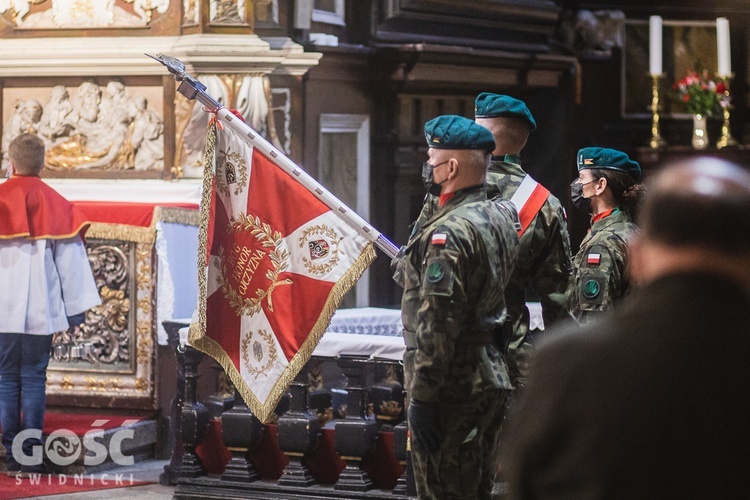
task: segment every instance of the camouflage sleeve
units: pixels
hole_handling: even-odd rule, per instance
[[[567,306],[566,294],[573,268],[571,256],[569,233],[563,210],[558,200],[550,198],[540,212],[533,227],[534,237],[538,239],[541,247],[537,253],[538,257],[533,267],[535,273],[532,279],[532,287],[537,293],[540,299],[545,327],[570,316]]]
[[[578,267],[575,271],[575,276],[570,294],[571,306],[571,313],[583,322],[598,312],[611,309],[613,304],[620,298],[626,285],[627,281],[625,270],[627,249],[625,242],[616,237],[609,237],[606,241],[594,242],[579,251],[580,262]]]
[[[417,344],[414,374],[411,386],[411,397],[418,400],[428,402],[436,400],[453,356],[456,341],[467,312],[467,298],[464,288],[465,264],[468,260],[467,248],[471,248],[466,230],[459,227],[441,225],[428,235],[428,243],[422,264],[422,280],[420,293],[421,305],[417,314],[418,322],[416,334]]]

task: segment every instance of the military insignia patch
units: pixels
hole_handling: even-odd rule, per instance
[[[445,272],[441,263],[439,262],[432,262],[428,267],[426,273],[426,278],[429,283],[437,283],[441,281],[445,276]]]
[[[601,290],[600,284],[594,279],[590,279],[584,283],[583,287],[582,292],[585,298],[590,299],[594,299],[600,294]]]
[[[601,254],[597,253],[589,253],[587,257],[587,264],[590,265],[599,265],[600,263],[601,258]]]
[[[446,244],[447,240],[447,234],[443,233],[434,233],[432,236],[431,240],[431,244],[434,245],[443,246]]]

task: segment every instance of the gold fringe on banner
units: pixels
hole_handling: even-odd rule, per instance
[[[199,349],[215,358],[222,366],[227,374],[231,373],[226,368],[226,362],[204,348],[202,340],[205,336],[206,328],[207,273],[207,247],[208,225],[210,218],[210,205],[212,193],[214,151],[216,139],[216,125],[209,124],[206,145],[204,153],[204,168],[202,196],[200,211],[198,253],[197,257],[199,298],[198,311],[198,322],[190,324],[188,336],[188,341],[190,345]],[[232,379],[238,387],[234,379]]]

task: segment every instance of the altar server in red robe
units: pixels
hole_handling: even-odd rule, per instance
[[[10,475],[19,472],[34,473],[44,471],[39,454],[45,407],[45,385],[53,334],[84,322],[84,312],[101,303],[82,238],[90,224],[79,210],[41,180],[39,175],[44,167],[45,149],[42,140],[34,134],[24,133],[15,138],[8,147],[10,179],[0,185],[0,424]]]

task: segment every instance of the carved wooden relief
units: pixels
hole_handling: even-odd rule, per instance
[[[141,27],[148,26],[154,13],[164,14],[170,8],[170,0],[5,0],[0,3],[0,12],[18,28],[29,29],[107,28],[132,27]]]
[[[127,85],[117,80],[102,82],[87,80],[77,85],[57,85],[49,87],[6,86],[3,90],[2,153],[2,169],[7,167],[7,147],[18,134],[29,132],[39,135],[46,143],[46,173],[59,177],[84,177],[94,172],[99,177],[119,177],[122,172],[133,172],[129,177],[163,177],[165,162],[164,148],[165,134],[163,112],[163,89],[157,86]]]

